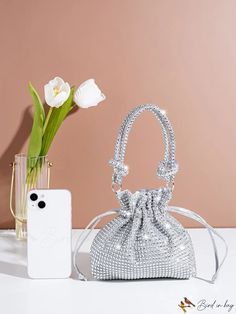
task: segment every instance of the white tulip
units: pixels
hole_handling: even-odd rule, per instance
[[[70,85],[61,78],[59,77],[55,77],[53,80],[49,81],[49,83],[44,86],[45,100],[48,105],[52,107],[56,107],[57,108],[63,105],[63,104],[68,98],[70,94]]]
[[[74,100],[77,105],[82,108],[89,108],[89,107],[98,105],[98,103],[102,101],[106,98],[99,88],[96,84],[94,79],[89,79],[80,85],[76,91],[74,95]]]

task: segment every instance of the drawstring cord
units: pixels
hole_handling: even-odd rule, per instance
[[[195,220],[200,223],[206,227],[209,233],[212,243],[214,251],[215,259],[215,265],[216,269],[214,274],[210,280],[209,280],[202,278],[196,276],[196,278],[206,281],[213,284],[217,278],[217,277],[222,266],[227,256],[228,252],[228,247],[223,237],[211,226],[199,215],[192,211],[184,208],[173,206],[168,207],[168,212],[174,212]],[[213,234],[217,236],[220,240],[221,239],[225,247],[225,252],[223,257],[220,263],[219,262],[219,258],[218,251]]]

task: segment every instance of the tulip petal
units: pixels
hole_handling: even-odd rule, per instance
[[[89,107],[99,105],[97,104],[105,99],[105,95],[104,95],[96,84],[94,79],[89,79],[81,84],[75,93],[74,98],[75,103],[80,107],[83,108],[87,108]]]
[[[45,100],[48,105],[52,107],[56,107],[57,108],[63,105],[63,104],[68,98],[70,94],[70,85],[61,78],[59,77],[55,77],[54,79],[49,81],[49,83],[44,86]]]
[[[45,100],[48,105],[51,105],[54,95],[53,89],[51,85],[49,84],[45,85],[44,88]]]

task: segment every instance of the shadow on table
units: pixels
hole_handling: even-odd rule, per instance
[[[78,255],[77,258],[77,264],[79,267],[79,268],[82,273],[89,281],[92,280],[91,269],[90,257],[89,253],[84,252],[80,252],[82,253],[79,253],[79,262],[78,259]],[[78,279],[78,276],[74,268],[73,267],[71,278],[74,279]]]
[[[4,261],[0,261],[0,273],[9,275],[14,277],[27,278],[28,278],[26,262],[27,250],[26,245],[26,241],[17,241],[14,232],[7,230],[3,230],[1,234],[0,240],[4,239],[4,245],[1,249],[1,254],[8,256],[9,257],[13,260],[8,262]]]
[[[0,273],[9,275],[14,277],[27,278],[27,279],[29,278],[27,272],[27,267],[23,265],[16,264],[12,264],[7,262],[0,261]]]

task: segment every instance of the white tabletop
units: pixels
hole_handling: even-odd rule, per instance
[[[0,313],[7,314],[61,314],[74,314],[122,314],[127,313],[166,314],[183,313],[182,309],[177,306],[185,296],[197,305],[203,298],[209,306],[201,313],[236,313],[236,229],[217,229],[227,242],[229,247],[228,257],[215,284],[210,284],[204,281],[193,278],[189,280],[146,280],[124,281],[111,281],[107,282],[89,281],[85,282],[76,280],[74,272],[70,279],[42,280],[28,279],[26,260],[26,242],[16,240],[12,230],[0,230]],[[212,246],[207,231],[203,229],[189,229],[193,242],[196,256],[198,275],[209,279],[214,271],[214,259]],[[80,263],[83,271],[89,274],[89,244],[97,231],[94,231],[90,239],[84,246],[80,255]],[[187,308],[187,313],[200,312],[197,307]],[[73,245],[77,238],[80,230],[73,230]],[[217,241],[219,247],[223,249],[221,243]],[[235,306],[230,308],[231,303]]]

